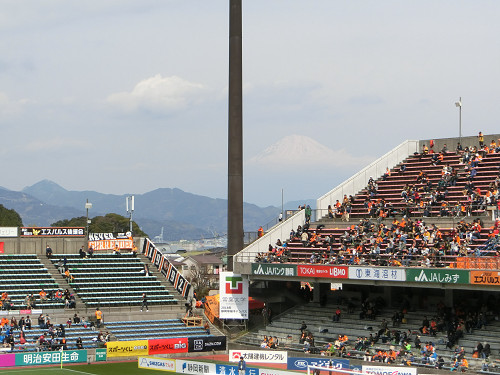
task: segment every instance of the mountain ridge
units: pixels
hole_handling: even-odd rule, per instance
[[[227,224],[227,199],[213,198],[186,192],[178,188],[158,188],[143,194],[135,194],[135,210],[133,214],[133,219],[148,235],[152,237],[160,233],[162,226],[164,230],[164,236],[168,241],[183,239],[198,239],[202,237],[211,237],[214,232],[225,235]],[[50,180],[42,180],[17,192],[4,188],[0,192],[0,201],[5,207],[16,210],[21,216],[25,225],[48,226],[57,221],[86,215],[85,204],[87,198],[93,205],[89,212],[89,218],[115,212],[126,217],[125,198],[128,194],[118,195],[101,193],[93,191],[70,191]],[[244,219],[245,231],[256,231],[259,226],[271,223],[278,217],[281,208],[272,206],[262,207],[249,203],[244,203]],[[287,209],[296,209],[295,205]]]

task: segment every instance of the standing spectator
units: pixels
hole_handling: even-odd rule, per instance
[[[239,360],[238,367],[239,375],[245,375],[246,371],[246,363],[243,357],[244,356],[240,356],[240,362]]]
[[[6,341],[6,343],[10,345],[11,349],[11,353],[12,352],[14,351],[15,343],[14,337],[12,333],[11,333],[7,336]]]
[[[479,147],[482,149],[484,145],[484,137],[482,132],[480,131],[478,135]]]
[[[311,218],[312,212],[312,210],[310,206],[308,204],[305,209],[305,219],[306,223],[309,223]]]
[[[263,237],[264,233],[264,231],[261,225],[258,230],[258,238]]]
[[[52,256],[52,252],[53,254],[52,250],[48,244],[46,246],[46,254],[47,258],[51,258]]]
[[[269,317],[268,313],[268,309],[265,303],[264,306],[262,310],[262,313],[264,326],[267,326],[269,324],[269,320],[268,317]]]
[[[145,307],[147,312],[149,311],[148,306],[147,300],[147,296],[146,293],[143,293],[142,295],[142,299],[141,312],[142,312],[144,307]]]
[[[45,319],[43,314],[39,314],[41,315],[38,318],[38,324],[40,329],[42,329],[46,328],[45,323]]]
[[[300,326],[300,331],[301,333],[305,333],[307,328],[307,326],[305,322],[306,321],[302,321],[301,328]]]
[[[337,307],[337,308],[333,317],[333,321],[335,322],[339,322],[341,317],[341,311],[340,307]]]
[[[103,314],[101,310],[97,306],[95,313],[96,320],[96,324],[97,328],[100,328],[103,316]]]

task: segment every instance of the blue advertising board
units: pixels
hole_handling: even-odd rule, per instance
[[[332,363],[332,367],[338,369],[349,369],[349,359],[335,359],[326,357],[322,358],[315,358],[293,357],[288,357],[287,362],[287,370],[307,370],[307,365],[321,366],[328,367],[331,360]]]
[[[232,365],[216,364],[216,374],[221,375],[238,375],[238,366],[236,365]],[[246,367],[246,372],[245,370],[246,375],[259,375],[259,369],[257,368],[250,367]]]

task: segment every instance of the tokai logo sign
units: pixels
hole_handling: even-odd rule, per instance
[[[348,266],[336,266],[314,265],[298,265],[298,276],[306,276],[324,278],[348,278]]]

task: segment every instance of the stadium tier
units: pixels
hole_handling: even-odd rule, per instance
[[[150,274],[145,264],[138,258],[130,254],[115,255],[109,254],[96,254],[88,258],[82,258],[77,254],[57,254],[53,256],[52,261],[63,274],[67,268],[71,276],[70,284],[77,294],[88,307],[121,306],[141,306],[143,299],[143,293],[147,293],[147,301],[149,305],[162,305],[177,304],[177,300],[156,277]]]
[[[60,300],[49,297],[44,298],[39,294],[43,290],[48,293],[52,291],[60,288],[57,283],[48,270],[42,263],[35,254],[2,254],[0,257],[0,293],[2,293],[2,297],[0,301],[0,307],[4,310],[24,310],[32,308],[60,308],[64,307],[64,303]]]

